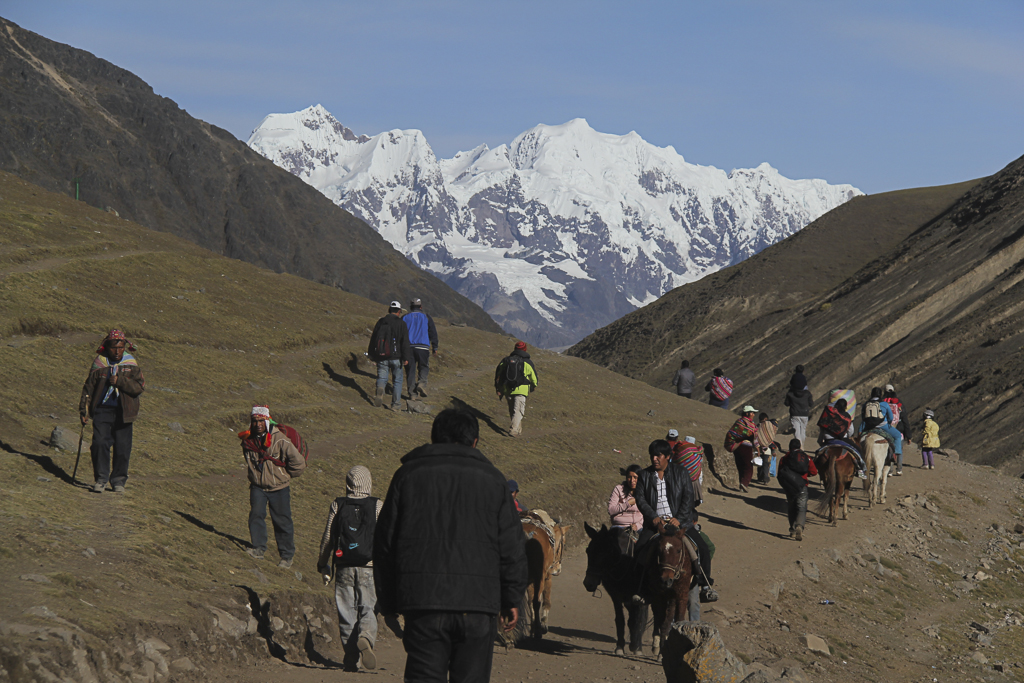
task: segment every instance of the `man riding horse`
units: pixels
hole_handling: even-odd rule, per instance
[[[658,439],[651,443],[649,447],[651,466],[641,471],[635,492],[636,504],[644,519],[644,525],[637,544],[637,557],[643,562],[648,554],[643,547],[655,536],[669,526],[679,527],[696,546],[700,559],[700,570],[696,571],[697,583],[701,586],[702,602],[713,602],[719,598],[712,586],[709,549],[694,524],[696,516],[695,507],[696,502],[689,472],[680,464],[670,464],[671,448],[667,441]]]

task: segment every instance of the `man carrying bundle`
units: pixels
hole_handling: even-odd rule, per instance
[[[839,441],[853,457],[857,467],[856,476],[862,479],[866,479],[865,465],[860,453],[858,444],[851,439],[853,432],[852,419],[846,411],[847,404],[845,399],[838,399],[834,405],[826,405],[817,423],[819,430],[819,444],[824,445],[829,441]]]

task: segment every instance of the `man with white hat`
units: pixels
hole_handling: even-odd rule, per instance
[[[377,380],[374,401],[375,407],[381,407],[389,374],[393,375],[393,391],[390,409],[396,412],[401,411],[401,401],[404,373],[403,368],[408,365],[411,358],[408,327],[401,317],[401,304],[396,300],[390,303],[388,314],[379,319],[372,333],[368,349],[368,355],[377,365]]]

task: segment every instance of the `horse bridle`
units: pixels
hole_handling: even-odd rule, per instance
[[[675,566],[664,563],[659,563],[659,569],[673,571],[673,581],[678,580],[683,571],[683,564],[689,557],[684,546],[681,550],[681,558]]]

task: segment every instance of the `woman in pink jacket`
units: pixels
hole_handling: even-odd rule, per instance
[[[637,531],[643,526],[643,517],[636,505],[634,494],[641,468],[636,464],[632,464],[627,468],[619,472],[625,476],[625,481],[614,488],[609,499],[608,508],[613,528],[622,528]]]

